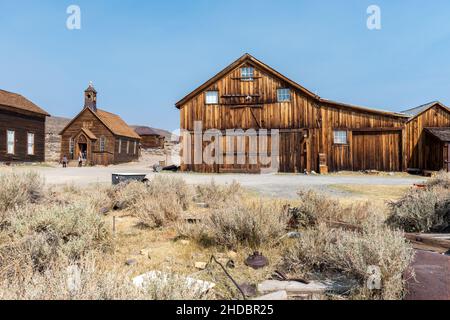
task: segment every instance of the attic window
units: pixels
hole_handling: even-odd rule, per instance
[[[287,102],[291,101],[291,94],[290,89],[287,88],[277,89],[277,98],[278,102]]]
[[[205,95],[206,97],[206,104],[211,105],[220,103],[219,102],[219,95],[218,91],[207,91]]]
[[[241,77],[243,81],[253,81],[254,79],[254,68],[250,67],[245,67],[241,68]]]

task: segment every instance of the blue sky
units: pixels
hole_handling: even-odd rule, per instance
[[[0,0],[0,34],[2,41],[0,53],[0,88],[21,93],[54,115],[72,117],[79,112],[83,104],[83,91],[91,79],[99,92],[99,107],[120,114],[129,124],[144,124],[172,130],[179,126],[179,115],[173,104],[247,51],[297,82],[323,97],[344,102],[397,111],[438,99],[450,106],[450,2],[446,0],[421,1],[417,0],[372,0],[318,1],[210,0],[160,1],[78,0],[64,1],[46,0],[10,1]],[[367,7],[372,4],[380,5],[382,16],[382,30],[372,32],[366,28]],[[66,9],[71,3],[81,7],[82,30],[69,31],[66,27]]]

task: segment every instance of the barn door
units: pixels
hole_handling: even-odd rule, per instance
[[[392,172],[397,171],[401,171],[401,133],[395,131],[389,132],[379,131],[381,132],[353,132],[352,137],[352,148],[353,170],[355,171],[374,170]]]

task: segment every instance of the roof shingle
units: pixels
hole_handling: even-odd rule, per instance
[[[26,111],[42,115],[49,116],[49,114],[41,108],[32,102],[21,95],[3,90],[0,89],[0,105],[2,105],[20,110]]]

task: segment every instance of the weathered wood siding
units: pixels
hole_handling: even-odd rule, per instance
[[[120,163],[124,163],[137,160],[139,156],[139,152],[134,153],[134,141],[139,142],[130,138],[121,137],[115,136],[90,110],[85,109],[70,125],[63,133],[61,143],[61,158],[65,155],[71,160],[77,160],[79,152],[78,145],[78,139],[86,134],[79,134],[82,128],[88,129],[96,136],[97,140],[91,141],[87,136],[88,154],[88,162],[92,164],[105,165]],[[73,159],[70,154],[70,139],[75,138],[75,143]],[[106,138],[105,148],[104,152],[100,152],[100,138],[102,137]],[[122,149],[119,154],[119,139],[122,139]],[[126,148],[128,139],[130,142],[130,149],[128,154]]]
[[[141,139],[141,144],[142,148],[146,149],[155,148],[164,148],[164,141],[165,143],[164,137],[154,136],[141,136],[142,140]]]
[[[275,77],[260,70],[254,66],[254,81],[245,81],[241,80],[241,65],[203,92],[199,94],[180,108],[181,128],[190,131],[194,131],[194,125],[196,121],[202,122],[203,130],[214,129],[224,130],[231,129],[280,129],[281,144],[280,155],[280,172],[302,172],[309,167],[317,171],[316,161],[317,157],[312,152],[305,154],[306,143],[311,150],[319,148],[303,138],[303,131],[298,129],[313,129],[318,128],[318,118],[320,114],[320,107],[309,97]],[[258,171],[259,167],[248,164],[242,165],[224,165],[220,167],[213,168],[206,165],[194,166],[184,166],[183,169],[205,172],[216,172],[220,170],[224,171],[236,169],[237,171],[241,170]],[[205,91],[219,91],[219,105],[206,105],[205,100]],[[277,102],[277,90],[283,88],[291,88],[291,102]],[[245,97],[252,96],[250,101]],[[271,151],[271,145],[267,148]]]
[[[397,162],[398,156],[398,145],[402,145],[401,135],[395,134],[395,141],[391,141],[388,134],[384,134],[385,131],[402,128],[405,119],[376,113],[360,111],[342,107],[335,106],[331,104],[324,104],[322,108],[321,117],[321,132],[320,153],[326,154],[329,171],[356,170],[376,169],[374,168],[362,168],[360,162],[361,157],[353,158],[361,151],[370,153],[363,156],[367,163],[376,162],[377,170],[386,171],[396,171],[401,170],[401,166],[391,162]],[[348,143],[344,145],[338,145],[334,144],[334,130],[342,130],[347,131],[348,139]],[[371,131],[375,133],[365,135],[364,139],[354,139],[353,134],[363,131]],[[353,143],[361,143],[361,141],[373,146],[366,149]],[[383,150],[382,153],[376,153],[375,150]]]
[[[35,115],[30,114],[30,115],[19,113],[1,108],[0,111],[0,162],[45,162],[45,116]],[[7,130],[11,130],[15,131],[15,154],[13,155],[7,154]],[[28,133],[34,133],[34,155],[28,155],[28,148],[27,143],[28,137]]]
[[[405,155],[404,164],[405,168],[435,170],[432,168],[437,168],[442,167],[442,163],[436,163],[441,159],[429,159],[429,152],[437,152],[437,146],[428,144],[431,140],[427,139],[427,133],[423,130],[428,127],[450,127],[450,112],[439,106],[435,106],[417,117],[408,122],[405,126],[404,138],[405,142],[404,151]]]

